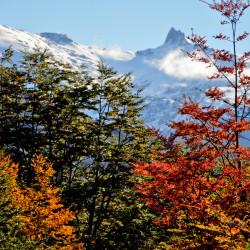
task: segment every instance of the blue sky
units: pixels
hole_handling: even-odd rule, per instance
[[[53,32],[66,34],[72,38],[75,42],[90,46],[95,46],[107,48],[119,48],[134,51],[157,47],[163,43],[170,28],[173,27],[184,32],[187,35],[191,33],[190,29],[194,28],[195,32],[206,37],[213,47],[217,47],[224,46],[223,42],[215,43],[211,37],[224,31],[230,29],[219,24],[221,18],[219,13],[211,10],[203,3],[198,0],[9,0],[11,1],[3,0],[1,4],[0,24],[29,31],[34,33],[47,32]],[[239,31],[250,31],[250,8],[243,17],[242,22],[239,26]],[[240,50],[250,50],[249,42],[250,38],[240,45]]]

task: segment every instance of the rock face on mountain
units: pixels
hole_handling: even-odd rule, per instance
[[[183,100],[183,95],[190,97],[196,101],[200,101],[204,105],[208,105],[212,104],[210,100],[205,98],[204,92],[210,87],[218,85],[225,89],[224,82],[207,81],[207,76],[213,73],[211,69],[207,69],[204,65],[197,62],[192,62],[183,51],[191,52],[195,48],[186,39],[184,33],[171,28],[163,44],[156,48],[152,48],[134,53],[130,51],[114,50],[110,50],[98,48],[94,48],[83,45],[79,45],[66,35],[54,33],[46,33],[36,34],[3,26],[0,26],[0,52],[3,52],[8,46],[12,45],[13,49],[17,51],[16,56],[16,61],[20,55],[20,51],[30,50],[37,47],[43,49],[47,48],[55,57],[59,61],[70,64],[75,68],[84,65],[89,72],[94,75],[96,71],[96,65],[100,59],[111,66],[120,73],[132,72],[133,81],[137,88],[144,88],[142,94],[145,99],[147,106],[143,112],[142,117],[148,125],[159,129],[166,133],[170,130],[165,124],[171,120],[181,120],[184,118],[179,115],[177,109],[180,105],[180,101]],[[246,139],[244,143],[250,145],[250,140]],[[227,94],[230,99],[231,93],[227,88]],[[222,105],[219,103],[212,103],[216,105]]]
[[[40,33],[41,36],[46,38],[54,42],[62,45],[68,44],[72,44],[75,42],[65,34],[51,33],[46,32],[44,33]]]
[[[178,31],[173,28],[171,28],[164,43],[167,44],[172,44],[178,46],[184,46],[188,45],[188,43],[185,37],[185,34],[179,30],[180,31]]]

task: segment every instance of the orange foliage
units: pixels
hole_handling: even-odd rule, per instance
[[[64,208],[60,201],[61,200],[58,194],[59,190],[58,188],[53,188],[49,180],[53,176],[54,172],[51,164],[45,162],[44,158],[41,156],[37,156],[37,158],[32,160],[32,164],[31,165],[34,169],[35,176],[33,185],[24,189],[19,186],[17,182],[18,165],[11,163],[6,170],[6,174],[11,180],[12,184],[12,188],[7,191],[7,196],[11,198],[13,207],[19,207],[20,211],[20,215],[17,216],[20,219],[22,228],[21,233],[27,236],[32,241],[39,242],[46,246],[50,246],[50,249],[82,249],[82,244],[78,243],[75,235],[73,226],[68,224],[74,219],[74,213],[69,210]],[[10,157],[2,158],[0,164],[6,164],[6,161],[10,163]]]

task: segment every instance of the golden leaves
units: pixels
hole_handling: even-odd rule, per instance
[[[27,236],[30,240],[47,244],[47,242],[52,242],[53,248],[51,249],[81,249],[82,245],[78,243],[74,233],[74,228],[68,223],[74,219],[74,213],[60,204],[59,189],[57,188],[53,188],[49,180],[53,176],[54,172],[51,164],[46,162],[43,156],[38,156],[32,160],[31,166],[33,167],[35,175],[34,179],[35,181],[33,185],[24,189],[18,185],[17,180],[18,165],[11,163],[9,156],[4,158],[1,154],[0,166],[4,165],[8,166],[3,171],[10,180],[11,186],[7,191],[6,196],[12,200],[11,206],[18,207],[21,213],[17,216],[21,221],[21,227],[22,225],[21,233]]]

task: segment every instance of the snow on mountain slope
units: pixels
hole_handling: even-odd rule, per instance
[[[0,25],[0,52],[2,53],[7,47],[12,46],[15,51],[20,52],[27,51],[31,51],[36,48],[46,49],[53,54],[56,59],[62,62],[71,64],[72,66],[76,68],[82,65],[86,65],[89,70],[94,70],[96,67],[96,61],[100,60],[98,56],[90,50],[88,46],[78,45],[65,35],[53,33],[49,33],[35,34],[29,32],[3,26]],[[21,53],[15,53],[16,60],[20,58]]]
[[[57,60],[71,64],[74,68],[84,65],[92,74],[96,72],[96,66],[99,60],[111,66],[120,73],[126,73],[131,72],[133,80],[137,88],[144,88],[142,94],[148,104],[141,117],[146,121],[148,125],[160,129],[165,132],[169,130],[165,123],[171,120],[180,120],[184,118],[176,112],[184,95],[192,98],[196,101],[200,101],[203,105],[211,104],[210,100],[205,98],[204,91],[210,87],[218,85],[225,88],[223,82],[213,81],[208,81],[206,77],[212,73],[211,69],[207,69],[202,63],[192,62],[182,50],[190,52],[195,49],[186,39],[183,33],[172,28],[169,32],[164,43],[156,48],[152,48],[134,53],[130,51],[123,51],[119,49],[110,50],[82,45],[76,43],[66,35],[54,33],[46,33],[36,34],[7,27],[0,25],[0,52],[3,52],[8,46],[12,45],[15,51],[28,51],[37,47],[44,49],[46,48],[54,55]],[[21,53],[16,53],[16,60],[20,57]],[[250,145],[247,139],[243,142]],[[250,138],[247,134],[246,137]]]

